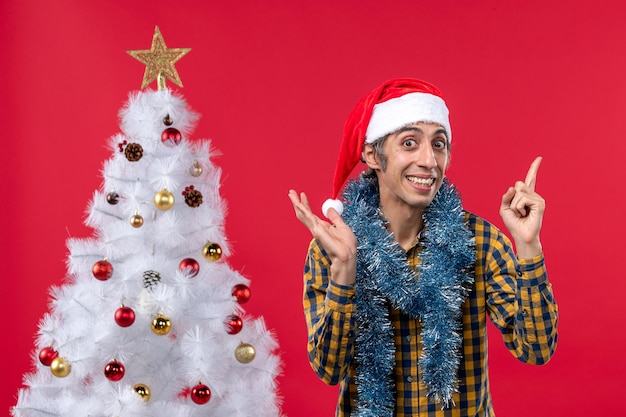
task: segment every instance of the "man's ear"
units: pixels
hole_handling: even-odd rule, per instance
[[[363,146],[363,150],[362,155],[363,161],[367,164],[369,168],[376,169],[380,170],[381,168],[380,164],[379,157],[373,145],[366,143]]]

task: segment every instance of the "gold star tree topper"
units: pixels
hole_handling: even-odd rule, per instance
[[[192,48],[167,48],[167,47],[158,26],[155,26],[155,31],[153,36],[151,48],[148,50],[128,50],[126,52],[139,61],[146,65],[143,79],[141,89],[143,89],[156,79],[159,91],[166,89],[166,78],[180,87],[183,87],[182,83],[174,64],[190,51]]]

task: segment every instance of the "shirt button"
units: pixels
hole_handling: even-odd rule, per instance
[[[528,312],[525,308],[522,312],[522,316],[524,316],[524,317],[528,316]]]
[[[356,295],[353,295],[349,298],[353,301],[356,301]]]
[[[413,381],[413,377],[410,375],[406,377],[406,381],[410,383],[414,382]]]
[[[354,332],[353,331],[349,331],[347,334],[347,336],[351,338],[352,337],[354,336]]]
[[[407,337],[406,335],[406,340],[407,342],[411,342],[412,338],[411,334],[410,336],[409,334]]]
[[[523,274],[521,270],[517,270],[517,274],[520,278]]]

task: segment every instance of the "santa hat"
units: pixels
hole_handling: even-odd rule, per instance
[[[340,215],[343,211],[343,204],[337,197],[348,177],[361,158],[364,143],[371,143],[407,125],[418,122],[428,122],[440,124],[446,131],[449,141],[451,141],[451,132],[449,120],[449,112],[438,88],[431,84],[421,80],[406,78],[398,78],[389,80],[373,90],[360,100],[350,114],[345,124],[343,138],[334,176],[332,199],[326,200],[322,207],[323,215],[328,216],[328,209],[333,207]]]

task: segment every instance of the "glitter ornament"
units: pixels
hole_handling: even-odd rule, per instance
[[[115,322],[121,327],[129,327],[134,323],[135,319],[135,313],[131,307],[122,306],[116,310],[115,315]]]
[[[118,204],[119,200],[119,195],[115,192],[114,191],[107,194],[106,199],[109,204],[114,205]]]
[[[205,245],[202,250],[203,256],[208,260],[212,262],[216,262],[220,260],[222,255],[222,250],[220,245],[216,243],[212,243],[210,242]]]
[[[250,298],[251,294],[249,287],[244,284],[238,284],[233,287],[232,292],[232,296],[236,298],[236,299],[239,304],[243,304],[247,302]]]
[[[199,264],[195,259],[191,258],[186,258],[181,261],[179,265],[179,270],[184,273],[188,275],[190,277],[195,277],[199,272]]]
[[[123,365],[117,361],[113,360],[105,365],[104,374],[107,379],[111,381],[119,381],[123,378],[125,373],[125,369]]]
[[[151,395],[150,389],[147,385],[143,384],[140,383],[133,386],[133,391],[136,393],[146,402],[150,399]]]
[[[172,327],[171,320],[166,316],[160,313],[155,317],[153,318],[152,323],[152,331],[156,334],[160,336],[166,335],[170,332]]]
[[[60,378],[63,378],[69,375],[71,371],[71,366],[64,358],[60,357],[55,357],[57,358],[53,359],[50,365],[50,369],[53,375]]]
[[[168,210],[173,207],[174,203],[174,195],[166,189],[163,189],[155,194],[154,199],[154,203],[157,208],[161,210]]]
[[[161,141],[167,146],[171,147],[175,146],[179,144],[182,138],[181,132],[174,128],[171,127],[166,129],[162,132]]]
[[[229,315],[224,322],[226,330],[227,333],[233,335],[238,333],[242,330],[243,323],[242,319],[238,316],[234,314],[233,315]]]
[[[143,149],[141,145],[136,143],[129,143],[126,147],[124,151],[124,153],[128,161],[133,162],[139,161],[142,158],[143,154]]]
[[[106,260],[102,260],[95,263],[92,268],[92,272],[94,277],[98,280],[105,281],[111,278],[113,272],[113,268],[111,264]]]
[[[150,270],[143,272],[143,276],[144,288],[149,288],[158,284],[161,280],[160,274],[156,271]]]
[[[163,124],[167,126],[171,126],[173,124],[173,120],[171,118],[169,114],[167,114],[163,119]]]
[[[201,191],[195,190],[193,185],[189,185],[191,186],[186,187],[182,194],[185,198],[185,203],[189,206],[193,208],[199,207],[203,201],[203,197]]]
[[[52,361],[58,356],[58,352],[51,347],[46,347],[42,349],[41,350],[38,356],[41,363],[46,366],[51,366]]]
[[[153,36],[150,50],[128,50],[127,53],[142,63],[146,65],[143,79],[141,89],[146,88],[152,81],[157,80],[158,90],[166,90],[166,79],[183,88],[182,82],[174,64],[190,51],[192,48],[168,48],[160,31],[157,25]]]
[[[202,173],[203,172],[203,168],[202,167],[198,161],[194,161],[194,162],[191,168],[190,169],[190,174],[194,177],[199,177]]]
[[[137,213],[135,215],[131,216],[130,221],[131,226],[135,228],[138,228],[142,226],[144,222],[144,220],[142,216]]]
[[[256,353],[254,347],[250,344],[241,342],[235,350],[235,356],[238,361],[243,364],[250,363],[255,357]]]
[[[209,387],[201,383],[197,384],[199,385],[194,386],[191,390],[190,396],[193,402],[200,405],[205,404],[210,400],[211,394]]]

